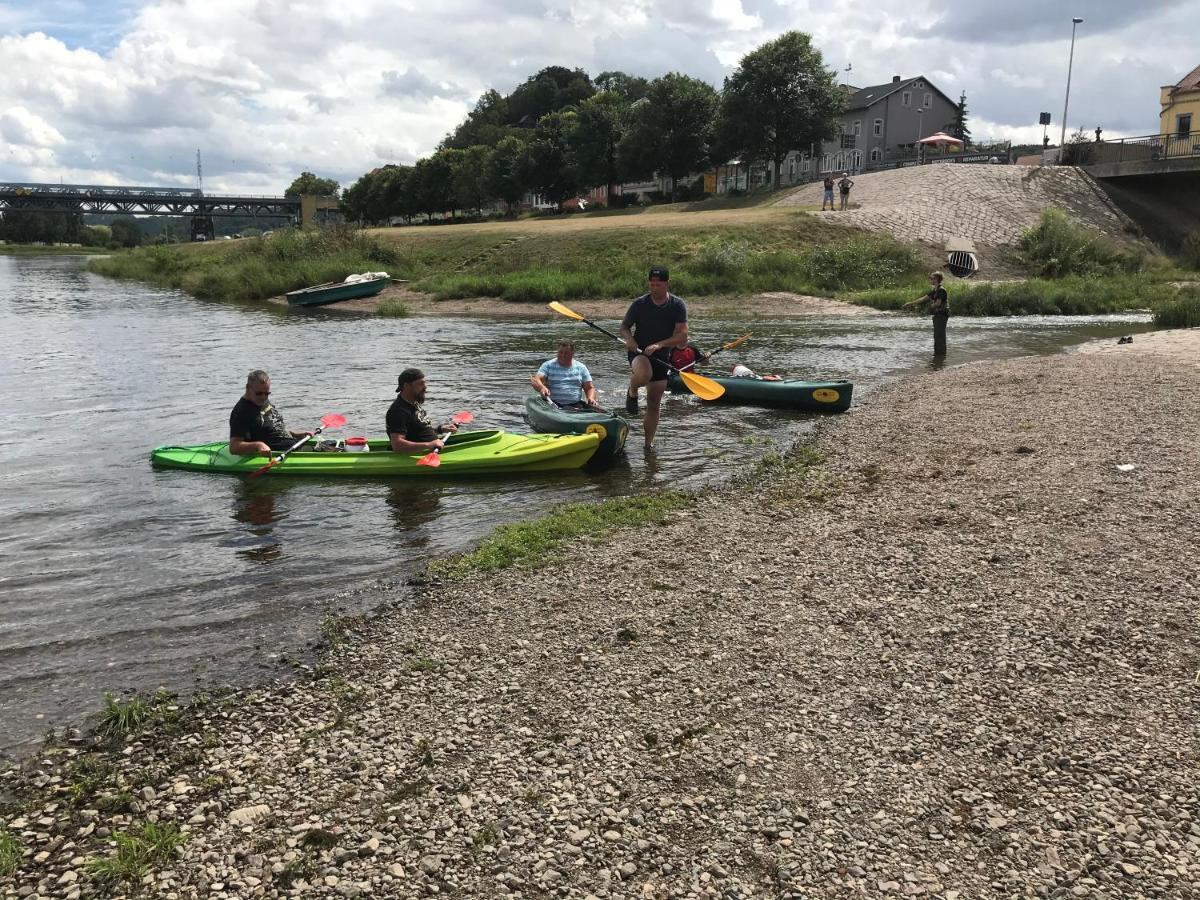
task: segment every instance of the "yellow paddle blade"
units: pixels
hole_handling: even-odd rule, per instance
[[[679,374],[685,385],[692,393],[704,400],[715,400],[721,397],[725,392],[725,387],[710,379],[691,372],[680,371]]]
[[[745,342],[753,333],[747,333],[733,341],[722,345],[722,349],[725,350],[731,349]]]
[[[557,301],[551,301],[548,305],[552,310],[571,318],[578,320],[583,321],[584,317]]]

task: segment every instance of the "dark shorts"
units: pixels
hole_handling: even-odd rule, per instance
[[[668,377],[669,371],[664,360],[657,355],[648,357],[652,367],[652,373],[651,382],[666,381]],[[631,366],[634,359],[644,354],[631,351],[626,351]]]

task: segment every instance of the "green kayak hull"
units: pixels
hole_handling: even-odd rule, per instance
[[[391,452],[388,439],[370,439],[370,452],[321,452],[298,450],[267,472],[268,476],[314,475],[319,476],[384,477],[400,476],[435,477],[527,473],[580,468],[593,456],[600,441],[599,435],[518,434],[495,430],[462,433],[452,436],[441,454],[441,463],[439,467],[420,466],[416,463],[425,453],[403,454]],[[162,467],[231,474],[250,474],[269,463],[265,456],[237,456],[229,453],[227,441],[188,447],[159,447],[151,453],[152,465]]]
[[[527,398],[525,405],[527,417],[531,427],[537,432],[563,434],[597,434],[600,440],[593,461],[609,460],[623,449],[628,435],[628,425],[625,420],[609,413],[599,413],[588,410],[572,410],[553,407],[540,395]]]
[[[846,411],[851,403],[853,385],[849,382],[815,382],[799,380],[771,381],[747,378],[713,376],[701,373],[726,388],[724,394],[713,402],[833,413]],[[681,378],[672,372],[668,379],[668,388],[674,393],[689,393]]]
[[[345,300],[369,297],[380,293],[389,282],[389,278],[384,277],[371,280],[347,283],[341,282],[334,282],[293,291],[286,294],[287,303],[291,306],[313,306],[324,305]]]

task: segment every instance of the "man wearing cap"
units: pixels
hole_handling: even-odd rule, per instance
[[[407,368],[399,375],[397,392],[398,396],[388,409],[386,416],[386,428],[392,451],[402,453],[428,452],[442,447],[445,441],[438,438],[438,433],[449,433],[458,430],[452,422],[435,429],[422,405],[426,395],[426,377],[419,368]]]
[[[620,334],[626,345],[631,368],[631,375],[626,401],[626,411],[632,414],[638,411],[637,391],[644,385],[647,389],[647,407],[643,426],[646,446],[652,449],[660,415],[661,399],[667,385],[668,369],[665,363],[671,349],[686,346],[688,338],[687,310],[684,302],[669,291],[669,272],[664,266],[654,266],[649,271],[648,292],[631,303],[621,324]]]

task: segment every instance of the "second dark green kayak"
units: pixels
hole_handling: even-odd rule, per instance
[[[610,413],[599,413],[589,410],[575,410],[553,407],[539,395],[526,398],[526,414],[530,425],[536,432],[566,434],[598,434],[600,439],[593,461],[601,461],[612,458],[624,448],[628,432],[628,425],[625,420]]]
[[[775,381],[747,378],[714,376],[707,373],[701,373],[725,388],[725,392],[716,402],[745,405],[792,409],[815,412],[842,412],[849,408],[852,396],[853,386],[851,382],[818,382],[788,379]],[[667,387],[674,393],[689,393],[678,375],[670,373]]]

